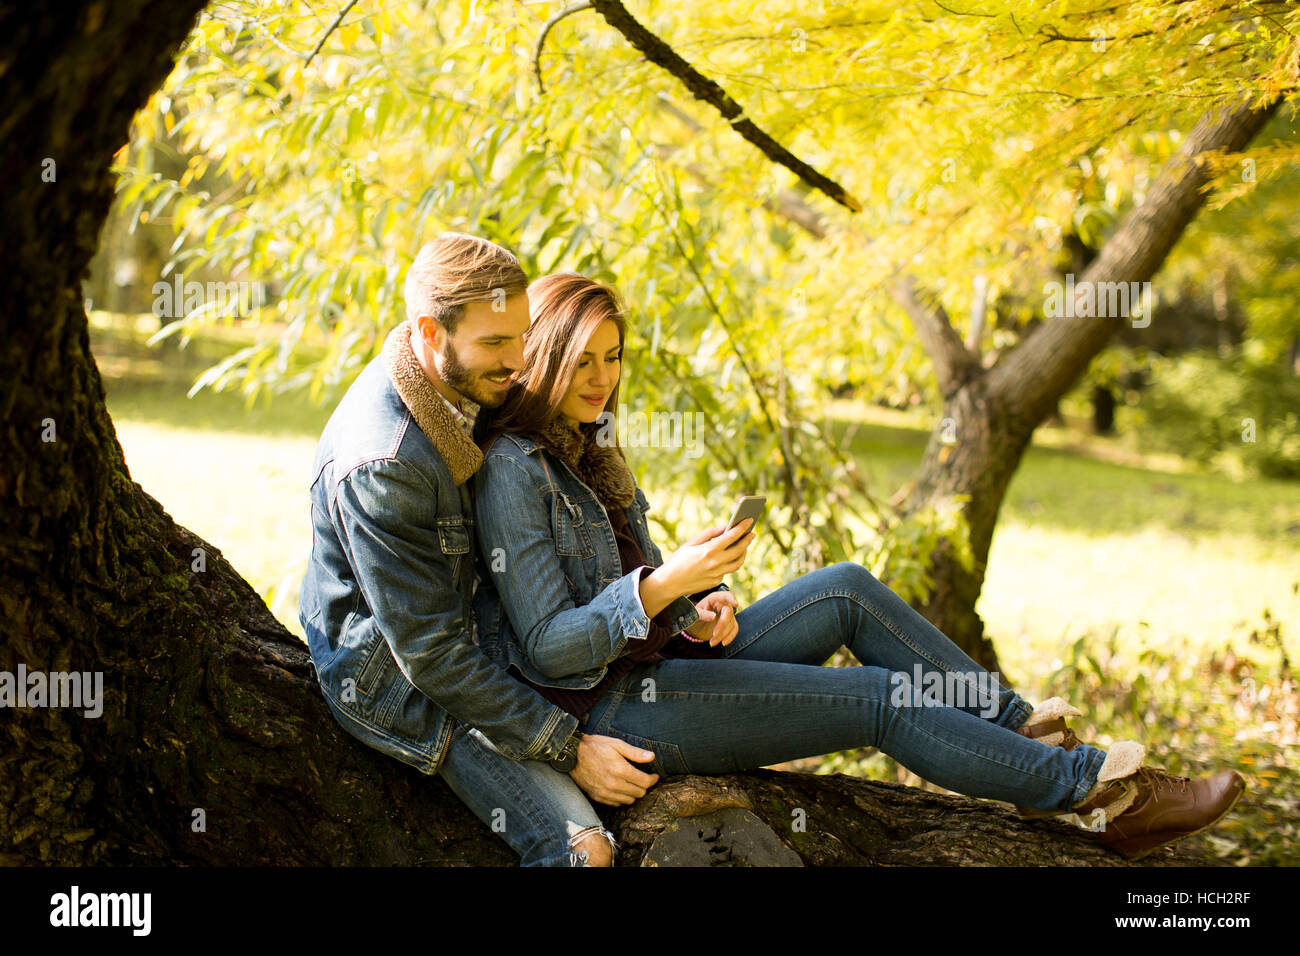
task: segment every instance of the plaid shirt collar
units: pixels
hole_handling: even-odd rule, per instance
[[[467,435],[472,435],[474,425],[480,406],[468,399],[462,396],[463,411],[439,393],[436,393],[449,410],[456,422]]]

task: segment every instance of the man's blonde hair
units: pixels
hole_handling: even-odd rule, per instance
[[[408,272],[405,285],[406,313],[412,323],[420,315],[430,315],[452,333],[463,317],[465,304],[476,301],[503,302],[504,298],[526,293],[527,279],[517,258],[503,247],[482,238],[456,233],[443,233],[421,247]]]

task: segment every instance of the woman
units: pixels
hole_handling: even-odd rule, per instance
[[[741,611],[721,580],[742,565],[754,534],[747,523],[730,531],[708,529],[664,560],[650,538],[645,517],[649,504],[630,474],[611,425],[618,401],[625,322],[613,290],[576,274],[555,274],[529,286],[531,322],[525,345],[526,370],[492,420],[477,481],[476,522],[483,554],[509,628],[488,639],[515,675],[579,719],[583,732],[618,737],[655,753],[655,773],[727,773],[857,747],[877,747],[923,778],[957,792],[1016,803],[1024,816],[1060,816],[1088,829],[1128,858],[1136,858],[1219,821],[1241,797],[1245,781],[1233,770],[1194,781],[1142,766],[1144,747],[1129,740],[1104,751],[1078,742],[1063,719],[1080,712],[1056,697],[1036,709],[987,673],[864,568],[849,561],[812,572]],[[843,645],[861,664],[840,669],[820,666]]]

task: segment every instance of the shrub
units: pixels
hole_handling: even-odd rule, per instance
[[[1258,364],[1239,352],[1226,357],[1203,353],[1188,353],[1172,358],[1153,357],[1153,385],[1143,394],[1138,410],[1140,444],[1149,449],[1175,452],[1208,466],[1273,478],[1300,479],[1300,377],[1282,364]]]

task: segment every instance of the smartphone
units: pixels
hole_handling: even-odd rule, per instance
[[[751,527],[751,531],[755,530],[759,518],[763,512],[766,500],[764,496],[742,496],[738,501],[731,518],[725,529],[730,530],[748,518],[754,519],[754,523]]]

